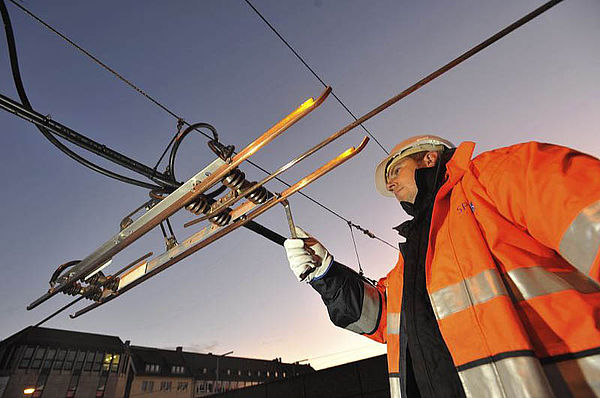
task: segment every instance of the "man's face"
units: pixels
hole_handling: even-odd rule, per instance
[[[415,171],[419,166],[418,162],[408,156],[395,164],[388,170],[387,177],[387,182],[386,186],[387,190],[393,193],[399,202],[404,201],[414,203],[417,193],[417,186],[415,180]]]

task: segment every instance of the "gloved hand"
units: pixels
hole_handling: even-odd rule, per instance
[[[295,226],[298,239],[289,239],[285,240],[284,244],[290,267],[298,280],[302,282],[301,275],[310,268],[314,269],[304,280],[308,282],[319,279],[325,275],[334,259],[322,244],[317,240],[299,227]]]

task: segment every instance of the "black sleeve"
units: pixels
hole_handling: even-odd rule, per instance
[[[321,296],[327,308],[331,321],[337,326],[361,333],[368,333],[370,330],[357,330],[352,326],[357,324],[363,315],[365,288],[370,289],[374,289],[361,275],[346,266],[334,261],[325,275],[317,280],[313,280],[310,284]],[[379,318],[381,309],[379,307],[379,314],[374,317]]]

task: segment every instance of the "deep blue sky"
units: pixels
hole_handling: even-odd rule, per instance
[[[218,130],[223,142],[242,147],[305,100],[323,89],[243,1],[29,1],[23,4],[190,122],[211,122]],[[384,347],[331,325],[318,295],[305,285],[297,283],[288,270],[283,249],[246,230],[240,230],[201,251],[128,294],[75,321],[60,315],[45,326],[114,334],[140,345],[175,347],[219,353],[234,350],[236,355],[266,358],[282,357],[286,362],[309,358],[316,368],[383,351]],[[367,123],[367,127],[389,148],[413,134],[438,133],[457,143],[466,140],[477,141],[476,152],[529,140],[564,144],[600,156],[600,83],[600,3],[595,0],[569,0],[559,5]],[[357,115],[363,114],[544,2],[540,1],[353,1],[349,0],[281,1],[253,0],[255,4]],[[0,244],[0,339],[35,323],[67,300],[61,296],[28,313],[26,305],[46,290],[50,274],[59,263],[84,257],[116,232],[121,218],[148,198],[145,191],[95,174],[53,149],[30,124],[7,113],[0,113],[3,143],[0,152],[3,187]],[[9,4],[26,89],[35,108],[72,128],[147,164],[153,164],[175,130],[175,120]],[[376,196],[371,173],[384,153],[372,142],[359,157],[306,189],[306,193],[394,244],[398,240],[391,228],[406,218],[394,200]],[[256,161],[271,171],[351,121],[332,97],[323,106],[257,155]],[[357,267],[347,225],[302,197],[291,199],[295,221],[321,239],[339,261]],[[360,235],[357,240],[362,265],[370,278],[382,277],[396,262],[397,251]],[[191,175],[213,160],[201,137],[191,136],[185,142],[176,168],[180,179]],[[360,141],[363,133],[358,129],[283,176],[291,183],[329,158]],[[149,250],[163,251],[161,233],[154,231],[115,260],[123,264]],[[4,37],[0,49],[0,92],[17,99],[10,72]],[[283,212],[277,207],[257,220],[282,234],[288,234]],[[191,217],[184,215],[175,219],[180,240],[190,233],[180,226]],[[254,180],[263,176],[249,165],[243,168]]]

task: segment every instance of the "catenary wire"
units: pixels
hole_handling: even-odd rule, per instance
[[[164,105],[139,88],[134,84],[86,50],[77,44],[66,36],[37,16],[32,12],[14,0],[7,0],[19,8],[28,15],[48,29],[60,37],[69,44],[94,61],[99,65],[111,73],[126,84],[158,106],[170,115],[177,119],[178,123],[183,123],[189,127],[191,125]],[[299,194],[308,199],[315,204],[347,223],[351,222],[350,220],[306,194],[300,191]],[[259,170],[267,174],[271,174],[270,172],[251,160],[246,161]],[[159,163],[175,140],[178,134],[175,134],[161,156]],[[397,247],[379,237],[374,238],[383,243],[398,251]],[[291,185],[277,176],[275,179],[281,183],[289,187]],[[209,135],[199,129],[198,131],[207,138],[212,139]],[[153,187],[152,189],[160,187]]]
[[[92,170],[119,181],[149,189],[161,188],[159,186],[151,184],[121,175],[106,169],[84,158],[73,151],[63,144],[48,130],[40,126],[36,126],[43,136],[53,145],[68,156],[79,163]],[[4,25],[12,73],[17,92],[23,106],[29,110],[33,110],[25,91],[19,69],[17,53],[12,27],[7,9],[4,1],[0,1],[0,11]]]
[[[59,36],[64,40],[93,60],[116,77],[132,88],[175,118],[179,117],[165,106],[117,72],[92,54],[74,42],[66,36],[48,24],[16,1],[14,0],[8,0],[13,4],[29,15],[31,17],[43,25],[48,29]]]
[[[526,23],[563,1],[564,0],[551,0],[531,12],[467,51],[423,78],[397,95],[391,98],[361,117],[345,127],[336,134],[341,134],[348,131],[366,121],[432,81],[443,74],[494,43]],[[341,218],[347,222],[348,220],[319,203],[320,206],[328,210],[333,214]],[[257,167],[256,163],[250,162],[253,166]],[[262,166],[260,170],[267,172]],[[307,195],[300,192],[303,196],[308,197]],[[14,0],[8,0],[15,4]],[[318,203],[318,202],[311,198],[309,199]],[[174,115],[178,120],[181,119]],[[30,11],[28,14],[33,15]],[[37,16],[37,20],[41,21]],[[279,178],[278,181],[283,182]],[[387,244],[393,247],[390,243]],[[290,185],[284,182],[288,186]]]
[[[290,44],[260,12],[249,0],[244,0],[248,5],[263,21],[300,61],[312,74],[325,88],[327,85],[323,80],[295,49]],[[361,123],[360,126],[378,145],[387,156],[390,153],[369,130]],[[357,118],[354,114],[335,93],[333,90],[331,94],[356,122]]]

